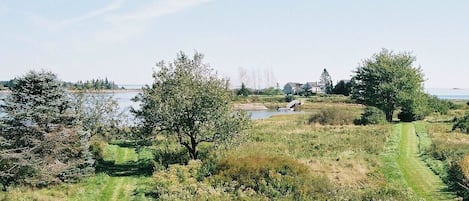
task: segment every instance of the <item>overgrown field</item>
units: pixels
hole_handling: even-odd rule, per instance
[[[226,148],[202,145],[201,160],[190,161],[184,148],[162,136],[157,137],[150,147],[130,146],[124,143],[100,144],[103,160],[97,168],[97,174],[76,184],[66,184],[45,189],[15,188],[7,193],[0,192],[0,200],[195,200],[418,200],[417,195],[411,191],[399,166],[399,145],[402,137],[394,124],[368,126],[342,125],[323,125],[310,122],[311,115],[325,108],[344,112],[348,115],[334,115],[334,118],[358,118],[363,110],[363,106],[343,102],[338,99],[333,101],[324,101],[305,99],[302,113],[276,116],[267,119],[254,121],[244,137]],[[425,123],[421,122],[416,124],[416,131],[418,135],[418,149],[421,157],[431,169],[447,183],[453,178],[462,174],[455,174],[455,164],[461,164],[469,150],[469,138],[466,134],[450,132],[452,123],[450,117],[454,114],[461,114],[461,111],[454,111],[449,116],[433,116]],[[279,103],[270,103],[272,106]]]

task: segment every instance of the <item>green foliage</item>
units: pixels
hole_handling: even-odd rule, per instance
[[[294,95],[291,94],[287,94],[285,97],[285,102],[290,102],[296,99]]]
[[[217,168],[217,174],[214,182],[229,183],[235,182],[233,191],[247,191],[252,190],[271,199],[283,199],[287,198],[297,200],[303,200],[312,199],[323,196],[333,190],[330,182],[327,178],[318,176],[313,176],[310,172],[307,166],[287,157],[267,155],[259,153],[243,156],[229,156],[220,161]]]
[[[250,90],[247,88],[246,87],[244,83],[242,83],[241,88],[236,92],[238,96],[242,96],[246,97],[252,94],[251,90]]]
[[[367,106],[362,114],[360,119],[357,119],[353,122],[357,125],[361,125],[378,124],[382,124],[386,123],[386,119],[385,115],[383,111],[375,107],[369,106]]]
[[[457,191],[455,192],[465,200],[469,199],[469,190],[468,192],[469,186],[469,155],[465,155],[461,160],[452,162],[448,171],[448,183],[450,189]]]
[[[154,131],[164,131],[170,135],[175,135],[180,144],[186,148],[193,159],[197,159],[198,155],[198,146],[201,142],[226,144],[232,139],[236,137],[246,128],[245,126],[249,120],[245,113],[238,111],[233,111],[230,100],[232,95],[226,85],[226,81],[218,78],[216,74],[212,73],[212,69],[202,61],[204,55],[197,53],[191,59],[181,51],[176,60],[171,63],[167,64],[163,61],[158,63],[158,72],[153,73],[154,81],[151,86],[145,86],[142,92],[134,99],[140,102],[140,110],[132,110],[137,118],[141,119],[142,135],[147,136],[151,136]]]
[[[452,131],[459,130],[462,132],[468,133],[469,135],[469,113],[464,116],[464,117],[457,119],[456,118],[456,122],[453,126]]]
[[[76,90],[112,90],[119,89],[119,86],[112,81],[110,81],[106,78],[104,79],[96,79],[88,80],[84,82],[83,81],[79,81],[76,83],[64,83],[63,85],[68,88]]]
[[[259,95],[273,96],[278,95],[283,95],[283,91],[279,89],[272,87],[268,87],[270,88],[266,88],[260,91]]]
[[[188,150],[177,143],[171,143],[170,141],[166,140],[164,141],[158,142],[160,143],[154,145],[152,149],[154,157],[154,161],[156,162],[163,167],[167,168],[170,164],[187,164],[190,159],[188,154]]]
[[[89,131],[92,136],[99,135],[108,139],[112,137],[119,137],[115,136],[123,132],[121,128],[125,125],[127,119],[124,112],[120,112],[117,100],[113,96],[112,94],[98,93],[75,93],[73,97],[74,109],[77,114],[77,118],[80,122],[84,130]]]
[[[136,191],[146,195],[146,197],[158,200],[230,200],[235,200],[235,194],[231,194],[220,187],[213,186],[208,183],[202,182],[198,182],[196,178],[200,168],[201,168],[202,164],[200,160],[190,160],[187,165],[172,165],[166,170],[156,172],[153,176],[153,179],[145,189],[141,187]]]
[[[436,112],[442,115],[446,115],[451,108],[452,110],[455,106],[453,105],[455,104],[450,101],[446,100],[442,100],[440,99],[436,96],[427,95],[428,97],[428,107],[431,111],[432,112]]]
[[[420,120],[422,120],[431,113],[431,109],[428,104],[429,100],[429,95],[426,94],[422,92],[416,92],[411,96],[413,97],[402,102],[401,110],[398,116],[399,120],[405,122],[410,122]]]
[[[340,94],[345,96],[349,96],[351,92],[352,84],[350,81],[346,81],[342,80],[335,85],[332,91],[333,94]]]
[[[43,71],[38,72],[32,71],[22,77],[16,78],[11,93],[6,98],[1,108],[5,115],[1,118],[0,147],[0,179],[5,191],[11,184],[30,184],[36,186],[45,186],[63,181],[68,182],[75,182],[80,178],[92,172],[91,166],[94,162],[88,150],[89,133],[80,129],[78,122],[70,104],[71,100],[54,73]]]
[[[345,110],[334,108],[324,108],[319,111],[318,112],[313,114],[308,120],[309,124],[316,123],[318,123],[322,125],[345,125],[352,124],[354,119],[354,116],[349,112]]]
[[[412,66],[416,58],[408,53],[400,53],[396,54],[388,50],[384,49],[369,59],[367,59],[356,69],[354,77],[352,79],[352,99],[360,103],[370,106],[374,106],[384,111],[388,121],[392,121],[393,114],[396,109],[400,107],[406,107],[405,111],[414,112],[413,106],[420,105],[413,99],[423,92],[422,82],[423,84],[423,75],[420,68],[416,68]],[[418,112],[413,114],[421,115]],[[414,111],[420,112],[419,109]]]
[[[328,69],[323,69],[320,79],[319,83],[320,81],[321,90],[325,92],[327,94],[331,94],[333,90],[333,86],[332,79],[327,70]]]
[[[4,87],[4,89],[7,88],[11,89],[13,86],[15,81],[13,78],[12,80],[6,81],[0,81],[0,85]]]

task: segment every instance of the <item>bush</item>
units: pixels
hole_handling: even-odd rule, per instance
[[[295,200],[313,200],[332,191],[332,186],[327,178],[319,176],[312,175],[307,166],[292,159],[286,157],[255,153],[257,154],[242,156],[229,156],[219,162],[217,169],[217,174],[215,177],[215,183],[220,183],[223,185],[230,184],[234,185],[234,191],[239,192],[254,191],[255,194],[263,195],[272,200],[283,198]]]
[[[360,125],[379,124],[384,124],[387,122],[386,119],[385,113],[381,110],[375,107],[374,107],[369,106],[365,108],[364,113],[363,112],[360,119],[353,120],[356,125]]]
[[[313,114],[309,119],[309,124],[316,123],[318,123],[322,125],[347,125],[353,123],[353,116],[350,112],[335,108],[329,108],[325,109],[322,109],[318,112]]]
[[[171,164],[187,164],[187,163],[190,159],[188,151],[183,147],[178,144],[172,143],[174,144],[169,144],[161,146],[159,146],[153,149],[154,159],[157,163],[165,167],[166,168]]]
[[[454,108],[454,103],[451,102],[447,100],[442,100],[440,99],[436,96],[430,96],[428,97],[428,101],[429,109],[433,111],[431,112],[436,112],[440,114],[444,115],[448,114],[448,112],[453,106]]]
[[[295,100],[295,99],[294,95],[290,94],[287,94],[285,97],[285,102],[290,102],[294,100]]]
[[[459,130],[462,132],[469,133],[469,114],[466,114],[465,116],[459,119],[456,119],[456,123],[453,126],[452,131]]]
[[[449,187],[465,200],[469,199],[469,191],[467,190],[469,187],[469,155],[466,155],[464,158],[457,162],[452,162],[449,169],[448,178],[448,183]]]
[[[401,112],[398,113],[398,117],[400,121],[406,122],[410,122],[414,121],[423,120],[428,113],[429,112],[421,112],[413,111],[406,109],[402,109]]]
[[[136,193],[143,194],[148,198],[153,198],[157,200],[234,200],[234,198],[225,191],[218,187],[214,187],[207,183],[203,183],[196,180],[198,171],[201,168],[202,164],[200,160],[190,160],[187,165],[170,165],[168,169],[156,172],[153,176],[153,181],[146,187],[140,187],[136,189]]]

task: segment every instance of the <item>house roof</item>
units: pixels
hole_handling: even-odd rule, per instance
[[[293,88],[299,87],[303,85],[302,84],[297,82],[289,82],[285,85],[289,85]]]
[[[319,83],[317,82],[307,82],[302,86],[312,87],[310,88],[315,87],[319,87]]]

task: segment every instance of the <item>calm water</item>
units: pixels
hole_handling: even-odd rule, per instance
[[[469,89],[440,89],[434,88],[436,89],[427,89],[426,92],[430,94],[435,95],[442,99],[456,100],[469,100]],[[130,100],[139,93],[134,91],[132,92],[127,92],[107,93],[113,96],[118,102],[121,110],[128,112],[130,109],[130,107],[138,108],[139,106],[138,104]],[[273,110],[266,110],[262,111],[249,111],[251,114],[251,119],[261,119],[268,118],[274,115],[281,114],[290,113],[292,112],[280,112]],[[2,99],[8,94],[0,93],[0,104],[2,104],[1,98]]]
[[[434,88],[432,89],[427,89],[426,92],[430,94],[435,95],[441,99],[456,100],[469,100],[469,89],[446,89],[438,88]]]

